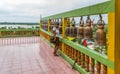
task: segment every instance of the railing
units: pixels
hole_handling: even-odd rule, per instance
[[[44,36],[49,42],[50,36],[51,35],[49,35],[43,32],[45,32],[43,29],[41,32],[40,30],[40,35]]]
[[[0,33],[0,37],[14,37],[27,36],[39,36],[39,29],[14,29],[16,30],[12,29],[8,30],[6,29],[2,30],[1,28]]]
[[[86,47],[82,46],[78,44],[76,44],[73,42],[66,39],[62,39],[61,37],[61,42],[64,43],[64,49],[62,49],[62,45],[60,45],[60,47],[62,52],[60,52],[63,56],[68,55],[64,58],[67,59],[66,57],[70,57],[69,58],[69,60],[66,60],[69,62],[73,61],[72,60],[78,60],[76,61],[77,65],[75,65],[75,68],[81,73],[85,74],[90,72],[92,74],[96,73],[98,74],[102,74],[100,73],[105,74],[107,74],[107,67],[112,68],[110,69],[114,69],[114,62],[110,60],[109,60],[107,56],[103,54],[101,54]],[[41,35],[47,39],[46,37],[50,37],[51,35],[52,34],[48,32],[41,29],[40,32]],[[75,63],[73,62],[70,64],[72,65]],[[73,59],[70,61],[68,61],[71,59]],[[83,71],[80,70],[82,69]]]
[[[59,14],[53,15],[54,16],[50,16],[43,18],[42,18],[40,25],[41,27],[42,23],[42,20],[48,20],[48,31],[46,31],[41,28],[40,31],[40,35],[41,35],[47,39],[48,39],[48,42],[51,35],[49,27],[50,27],[50,23],[51,19],[55,19],[62,18],[62,37],[60,37],[60,38],[62,45],[60,45],[61,49],[58,53],[62,55],[61,56],[67,60],[71,65],[74,65],[74,68],[80,72],[82,74],[90,74],[88,73],[93,74],[114,74],[114,44],[111,42],[114,42],[114,25],[113,27],[114,22],[114,20],[113,22],[115,16],[114,15],[114,1],[112,0],[113,1],[109,1],[104,3],[98,4],[91,6],[75,10]],[[102,13],[107,13],[108,15],[108,43],[107,47],[108,45],[108,51],[107,49],[108,54],[107,55],[100,53],[99,53],[88,48],[79,44],[73,42],[66,39],[65,36],[65,29],[67,22],[67,18],[70,17],[83,16],[87,15],[104,14]],[[76,65],[75,63],[76,61]]]
[[[13,45],[26,44],[35,43],[39,43],[40,42],[40,38],[37,36],[33,36],[31,37],[18,37],[12,38],[14,37],[4,38],[0,38],[0,46],[6,46]]]

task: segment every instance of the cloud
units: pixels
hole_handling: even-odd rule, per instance
[[[16,22],[39,22],[40,14],[43,16],[47,16],[63,12],[79,8],[91,5],[102,2],[109,1],[107,0],[93,0],[95,1],[91,0],[0,0],[0,21]]]

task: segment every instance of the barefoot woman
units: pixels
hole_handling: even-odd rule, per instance
[[[55,45],[53,54],[56,56],[58,55],[56,53],[59,48],[59,23],[55,23],[55,27],[53,27],[53,31],[54,41],[56,42]]]

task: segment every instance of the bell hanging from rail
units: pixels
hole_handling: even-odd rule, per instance
[[[67,26],[70,26],[70,19],[68,17],[67,22]]]
[[[71,36],[70,25],[70,19],[68,17],[67,22],[67,26],[65,32],[66,36]]]
[[[52,30],[52,29],[54,25],[54,20],[51,20],[50,30]]]
[[[75,26],[75,22],[74,18],[72,18],[72,22],[71,33],[72,38],[73,37],[77,37],[77,28]]]
[[[60,19],[56,19],[56,24],[59,24],[59,20]],[[57,26],[59,27],[61,25]]]
[[[87,39],[91,39],[93,35],[93,31],[91,27],[91,21],[90,16],[88,16],[86,22],[86,26],[84,30],[84,38]]]
[[[59,23],[59,19],[57,19],[57,23]]]
[[[84,36],[84,23],[82,15],[80,19],[80,24],[78,28],[78,38],[83,38]]]
[[[99,45],[106,45],[106,32],[104,30],[104,26],[105,24],[103,20],[102,19],[101,13],[100,16],[99,14],[100,20],[99,19],[97,25],[98,23],[98,28],[96,33],[96,37],[95,40],[96,38],[96,43]]]
[[[53,25],[55,26],[56,20],[55,18],[53,21]]]
[[[60,34],[62,34],[62,19],[60,19],[61,21],[59,21],[59,28]]]
[[[75,20],[73,16],[72,21],[72,25],[75,25]]]

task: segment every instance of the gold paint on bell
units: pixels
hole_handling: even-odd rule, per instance
[[[100,21],[99,19],[97,25],[98,23],[98,28],[96,34],[96,43],[100,45],[106,45],[106,32],[104,30],[104,26],[105,24],[103,20],[102,21],[102,17],[103,16],[99,15],[100,17]]]
[[[84,38],[84,24],[83,17],[81,15],[80,24],[78,28],[78,38]]]
[[[72,26],[70,30],[71,30],[71,36],[73,37],[77,37],[77,27],[75,25],[75,21],[73,17],[72,20]]]
[[[89,39],[92,38],[93,34],[93,31],[91,27],[91,21],[90,16],[88,16],[86,22],[86,26],[84,30],[84,35],[85,39]]]

